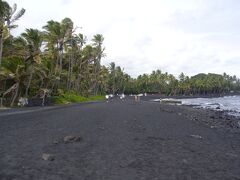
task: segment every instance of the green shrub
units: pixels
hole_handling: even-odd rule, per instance
[[[54,97],[54,100],[55,104],[66,104],[75,103],[84,102],[95,101],[104,100],[104,96],[94,96],[86,97],[80,96],[73,92],[67,92],[69,93],[65,93],[59,96]]]

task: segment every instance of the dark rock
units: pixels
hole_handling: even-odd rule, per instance
[[[63,140],[65,143],[75,142],[79,142],[82,138],[79,136],[74,136],[68,135],[70,136],[65,136]]]
[[[203,137],[199,135],[190,135],[191,137],[199,139],[203,139]]]
[[[55,159],[53,155],[45,153],[42,154],[42,159],[46,161],[53,161]]]
[[[54,144],[59,144],[59,141],[58,140],[54,140],[53,143]]]

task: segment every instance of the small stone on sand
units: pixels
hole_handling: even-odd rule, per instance
[[[203,137],[199,135],[190,135],[191,137],[199,139],[203,139]]]
[[[46,161],[53,161],[54,160],[54,156],[50,154],[44,153],[42,155],[42,159]]]
[[[59,144],[59,141],[58,140],[54,140],[53,143],[54,144]]]
[[[70,136],[65,136],[63,140],[64,140],[65,143],[73,142],[77,142],[81,140],[82,138],[79,136],[74,136],[68,135]]]

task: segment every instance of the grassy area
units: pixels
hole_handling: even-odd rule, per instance
[[[104,96],[93,96],[85,97],[77,95],[73,93],[66,93],[60,96],[54,97],[54,100],[55,104],[68,104],[73,103],[86,102],[93,101],[104,100]]]

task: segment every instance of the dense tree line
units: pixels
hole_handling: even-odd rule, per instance
[[[224,94],[232,92],[232,91],[236,93],[240,93],[240,80],[235,76],[230,76],[223,72],[223,75],[210,73],[206,74],[201,73],[191,77],[185,75],[182,72],[177,78],[171,74],[164,73],[160,70],[152,71],[152,74],[147,74],[139,75],[136,79],[132,78],[128,75],[122,71],[120,67],[115,67],[115,63],[111,63],[111,71],[110,72],[111,76],[110,80],[108,84],[108,89],[113,90],[112,92],[122,93],[123,92],[127,94],[145,93],[156,93],[166,95],[196,95],[219,94]]]
[[[11,106],[21,97],[36,97],[48,94],[52,96],[57,96],[70,91],[80,95],[85,96],[109,93],[115,94],[118,93],[141,93],[145,92],[167,94],[167,95],[186,94],[195,94],[222,93],[240,89],[240,81],[235,76],[211,74],[201,74],[191,77],[185,76],[183,73],[177,78],[172,75],[167,73],[163,73],[159,70],[153,71],[150,75],[146,74],[140,75],[136,79],[132,78],[120,67],[116,66],[114,62],[110,63],[108,67],[101,65],[102,58],[105,57],[104,39],[103,35],[99,34],[94,35],[90,40],[83,34],[77,33],[77,28],[70,18],[65,18],[60,22],[52,20],[48,21],[41,29],[26,29],[20,36],[16,37],[11,35],[10,30],[17,27],[16,21],[24,15],[26,9],[17,10],[17,5],[10,7],[7,2],[0,0],[0,95],[1,99],[7,99]]]
[[[163,73],[159,70],[154,71],[149,75],[146,74],[138,76],[138,78],[133,81],[134,89],[134,93],[148,92],[151,93],[158,93],[168,95],[196,95],[196,94],[200,95],[213,94],[223,94],[231,92],[231,91],[238,92],[240,91],[240,80],[235,76],[230,76],[225,73],[222,75],[210,73],[206,74],[201,73],[191,77],[189,77],[181,73],[178,78],[175,77],[171,74]]]

